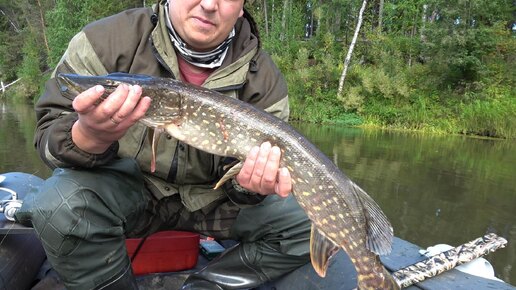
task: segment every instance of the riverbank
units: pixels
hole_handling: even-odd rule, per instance
[[[463,135],[482,138],[509,139],[516,139],[516,98],[507,97],[492,101],[477,101],[470,104],[459,103],[445,107],[433,105],[426,106],[419,104],[412,105],[408,104],[400,108],[389,104],[366,104],[361,112],[349,113],[337,102],[322,100],[317,103],[303,101],[300,97],[290,96],[291,104],[291,120],[313,123],[343,125],[355,127],[385,129],[403,131],[412,131],[437,134],[458,135]]]

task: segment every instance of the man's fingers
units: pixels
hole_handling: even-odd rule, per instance
[[[135,123],[143,117],[149,108],[151,103],[151,98],[147,96],[141,98],[138,103],[136,107],[132,113],[131,118],[130,116],[131,121]]]
[[[73,102],[73,107],[75,111],[79,113],[83,113],[88,111],[95,107],[95,103],[96,105],[102,97],[105,92],[104,86],[97,85],[83,92],[76,97]]]
[[[260,150],[260,147],[256,146],[250,150],[250,151],[246,158],[243,166],[240,172],[237,177],[237,181],[238,181],[240,185],[247,186],[250,182],[251,176],[252,176],[256,160],[258,158],[258,154]]]
[[[113,93],[111,93],[107,99],[99,105],[101,111],[103,116],[102,117],[106,120],[112,119],[114,123],[119,123],[123,121],[122,116],[115,116],[115,114],[121,107],[124,103],[128,96],[129,86],[125,84],[120,84]]]
[[[281,168],[278,172],[278,182],[276,183],[275,192],[282,197],[287,197],[292,190],[292,186],[291,177],[288,169],[286,168]]]
[[[131,115],[137,106],[141,96],[142,91],[140,86],[137,85],[133,86],[128,86],[128,94],[118,111],[113,114],[112,118],[120,122],[122,122]],[[132,117],[129,121],[133,122]]]
[[[275,191],[275,186],[277,181],[278,175],[279,164],[281,155],[281,151],[278,146],[273,146],[271,149],[267,158],[267,162],[261,180],[261,188],[266,191],[271,193]]]
[[[255,188],[261,188],[262,183],[262,179],[265,173],[267,163],[271,149],[271,145],[269,142],[265,142],[260,146],[260,150],[257,158],[254,165],[253,173],[251,177],[250,184]]]
[[[237,180],[240,185],[249,190],[255,192],[265,195],[276,193],[282,197],[287,197],[292,188],[292,183],[289,171],[285,168],[280,168],[281,151],[279,147],[273,146],[269,142],[265,142],[259,147],[257,146],[253,147],[248,155],[240,172],[237,176]]]

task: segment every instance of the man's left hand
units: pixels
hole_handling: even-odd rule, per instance
[[[287,197],[292,189],[292,183],[290,174],[287,168],[280,168],[281,149],[276,146],[271,146],[270,142],[265,142],[259,147],[257,146],[251,149],[240,172],[236,177],[237,182],[244,188],[252,192],[255,192],[264,195],[277,194],[282,197]]]

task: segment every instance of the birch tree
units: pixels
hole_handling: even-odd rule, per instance
[[[0,8],[0,14],[5,17],[6,17],[10,25],[11,25],[15,32],[19,33],[20,31],[20,30],[16,24],[9,16],[9,15],[6,14],[3,9]]]
[[[359,12],[358,21],[355,30],[354,35],[344,62],[344,67],[339,81],[339,85],[337,95],[338,98],[341,98],[343,93],[343,89],[347,72],[353,51],[362,23],[363,19],[363,15],[367,4],[367,0],[363,0],[362,6]]]
[[[268,39],[269,35],[269,31],[268,14],[267,4],[266,0],[263,0],[263,7],[264,19],[264,23],[266,36]]]

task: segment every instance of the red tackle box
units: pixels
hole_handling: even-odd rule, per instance
[[[179,231],[162,231],[154,234],[148,237],[141,245],[139,250],[134,257],[133,255],[143,239],[126,239],[126,245],[129,257],[134,259],[132,261],[132,267],[134,275],[142,275],[152,273],[170,272],[190,269],[196,266],[199,253],[199,234]]]

